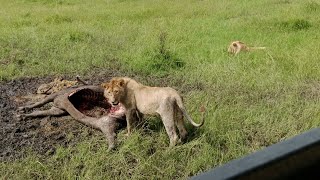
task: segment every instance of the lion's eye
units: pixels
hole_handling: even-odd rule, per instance
[[[113,91],[117,94],[118,94],[118,91]]]

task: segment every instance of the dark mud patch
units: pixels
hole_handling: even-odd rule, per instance
[[[0,87],[0,161],[12,160],[22,158],[27,150],[30,149],[35,152],[42,155],[50,155],[55,153],[55,148],[59,146],[67,147],[68,146],[72,146],[84,139],[89,138],[92,136],[103,136],[100,132],[81,124],[77,121],[73,120],[71,116],[51,117],[37,118],[22,120],[19,121],[16,117],[16,111],[19,106],[29,103],[27,99],[20,98],[23,96],[34,94],[36,93],[36,89],[43,83],[47,83],[52,81],[55,77],[51,76],[49,77],[36,77],[15,79],[11,81],[1,82]],[[115,73],[101,72],[99,73],[93,73],[85,76],[82,78],[88,82],[86,83],[97,85],[109,79],[113,76],[119,76]],[[72,76],[64,76],[65,79],[72,80],[76,78]]]
[[[30,149],[36,153],[45,156],[51,155],[55,153],[55,149],[59,146],[65,147],[77,145],[82,140],[91,138],[93,136],[100,136],[104,138],[102,134],[98,131],[88,127],[74,120],[71,116],[51,117],[28,119],[19,121],[16,117],[16,113],[17,107],[28,103],[28,99],[20,98],[23,96],[35,94],[37,89],[41,84],[51,82],[56,76],[50,76],[46,77],[26,77],[8,81],[0,82],[0,161],[16,160],[24,157],[26,151]],[[98,85],[109,80],[113,77],[118,76],[129,76],[143,83],[153,86],[171,86],[175,88],[183,94],[189,91],[206,89],[203,84],[191,84],[180,78],[172,78],[168,77],[164,78],[146,77],[137,76],[129,72],[125,73],[115,70],[95,69],[80,78],[89,84]],[[71,75],[61,77],[63,77],[68,80],[75,80],[75,76]]]

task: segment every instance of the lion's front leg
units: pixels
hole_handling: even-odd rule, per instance
[[[127,133],[124,135],[129,136],[131,135],[131,131],[134,118],[134,114],[136,113],[136,109],[129,109],[126,111],[126,115],[127,129]]]

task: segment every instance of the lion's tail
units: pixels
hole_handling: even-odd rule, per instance
[[[258,49],[262,50],[267,48],[265,47],[251,47],[248,49],[253,50],[260,50]]]
[[[187,112],[183,104],[182,99],[179,95],[178,97],[174,98],[176,99],[176,103],[178,107],[179,107],[186,119],[188,119],[188,120],[193,126],[197,127],[201,127],[204,123],[205,111],[204,107],[201,108],[202,114],[201,122],[199,124],[193,121],[192,119]]]

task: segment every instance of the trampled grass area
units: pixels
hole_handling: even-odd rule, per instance
[[[277,0],[211,1],[179,0],[175,1],[133,0],[96,0],[92,1],[76,0],[65,1],[61,0],[0,0],[0,81],[25,76],[31,76],[65,74],[84,74],[96,67],[103,67],[110,70],[136,75],[141,81],[150,85],[172,86],[182,92],[189,112],[196,121],[199,117],[198,107],[204,102],[208,100],[206,124],[198,130],[192,131],[188,142],[172,149],[167,148],[169,140],[159,119],[151,119],[151,126],[160,128],[137,129],[129,139],[120,134],[119,140],[122,142],[117,151],[109,153],[103,136],[84,141],[76,147],[59,149],[56,154],[46,160],[31,152],[25,159],[0,163],[0,174],[3,179],[25,179],[42,177],[46,179],[72,179],[78,177],[88,179],[183,179],[300,133],[320,125],[320,67],[319,54],[320,2],[316,0]],[[254,46],[264,46],[268,49],[241,54],[235,57],[227,55],[226,48],[232,40],[240,40]],[[166,83],[159,83],[158,78],[167,78]]]

